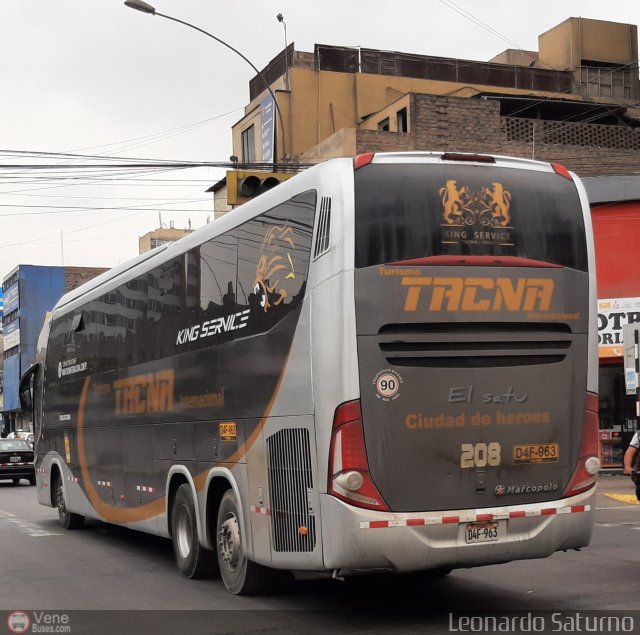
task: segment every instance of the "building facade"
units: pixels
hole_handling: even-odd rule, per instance
[[[620,175],[587,178],[583,180],[590,200],[596,250],[596,267],[598,287],[598,317],[600,372],[599,383],[601,442],[603,465],[617,467],[622,466],[622,456],[639,424],[636,389],[628,390],[625,376],[623,330],[625,324],[640,323],[640,278],[638,274],[640,261],[640,174],[626,176]]]
[[[191,229],[179,229],[174,227],[172,222],[170,228],[161,227],[146,234],[139,238],[139,254],[147,252],[161,245],[172,243],[193,232]]]
[[[20,407],[18,390],[21,375],[35,362],[38,336],[46,318],[47,312],[51,311],[61,296],[108,269],[102,268],[76,267],[59,267],[19,265],[3,279],[2,287],[4,299],[3,334],[3,374],[4,384],[2,414],[0,432],[5,435],[16,429],[31,429],[31,421],[24,418]]]
[[[447,150],[488,152],[562,162],[580,175],[619,174],[621,167],[640,169],[640,86],[637,69],[638,49],[636,25],[571,18],[539,36],[539,51],[506,51],[489,62],[472,61],[369,49],[316,45],[313,53],[296,51],[291,44],[250,82],[250,100],[244,115],[232,128],[234,154],[243,162],[275,160],[293,165],[358,154],[366,151]],[[275,110],[262,78],[269,82],[279,106]]]

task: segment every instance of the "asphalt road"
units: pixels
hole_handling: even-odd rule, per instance
[[[637,584],[640,568],[640,506],[633,501],[631,482],[623,476],[601,476],[598,484],[596,524],[591,545],[579,552],[557,553],[545,560],[525,561],[452,572],[448,577],[435,580],[423,575],[363,577],[342,582],[331,580],[298,581],[282,594],[255,598],[229,596],[218,580],[194,581],[181,578],[175,566],[170,541],[105,524],[90,521],[83,530],[69,532],[59,528],[56,510],[37,505],[35,490],[23,481],[19,487],[0,481],[0,612],[0,633],[7,632],[7,616],[14,610],[25,610],[34,625],[41,609],[50,617],[69,613],[71,633],[295,633],[346,632],[368,633],[451,632],[461,626],[449,616],[494,611],[500,614],[510,611],[622,611],[623,616],[640,607]],[[640,610],[635,618],[635,629],[640,632]]]

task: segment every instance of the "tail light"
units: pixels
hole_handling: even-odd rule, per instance
[[[354,165],[354,171],[359,169],[369,164],[373,161],[375,154],[374,152],[368,152],[356,156],[353,161]]]
[[[591,488],[595,483],[598,472],[600,468],[599,449],[598,396],[592,393],[587,393],[580,449],[578,462],[570,482],[564,493],[565,497],[576,495]]]
[[[332,432],[329,462],[328,492],[334,496],[357,507],[382,511],[389,511],[388,507],[374,484],[370,474],[366,452],[360,402],[356,400],[341,404],[335,411]]]
[[[555,163],[551,163],[550,165],[556,173],[565,178],[569,180],[574,181],[568,169],[562,165]]]
[[[465,161],[470,162],[491,163],[495,163],[495,158],[491,156],[487,155],[476,154],[456,153],[445,153],[441,155],[441,160],[446,161]]]

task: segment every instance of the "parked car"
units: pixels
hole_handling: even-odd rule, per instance
[[[27,479],[32,486],[36,484],[33,449],[26,440],[17,438],[8,439],[0,439],[0,480],[6,480],[11,479],[16,486],[21,479]]]

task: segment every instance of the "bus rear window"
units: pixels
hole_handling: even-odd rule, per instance
[[[583,271],[587,271],[587,249],[581,205],[575,183],[554,173],[489,166],[415,164],[371,164],[355,172],[355,266],[359,268],[398,261],[442,255],[507,256],[538,260]]]

